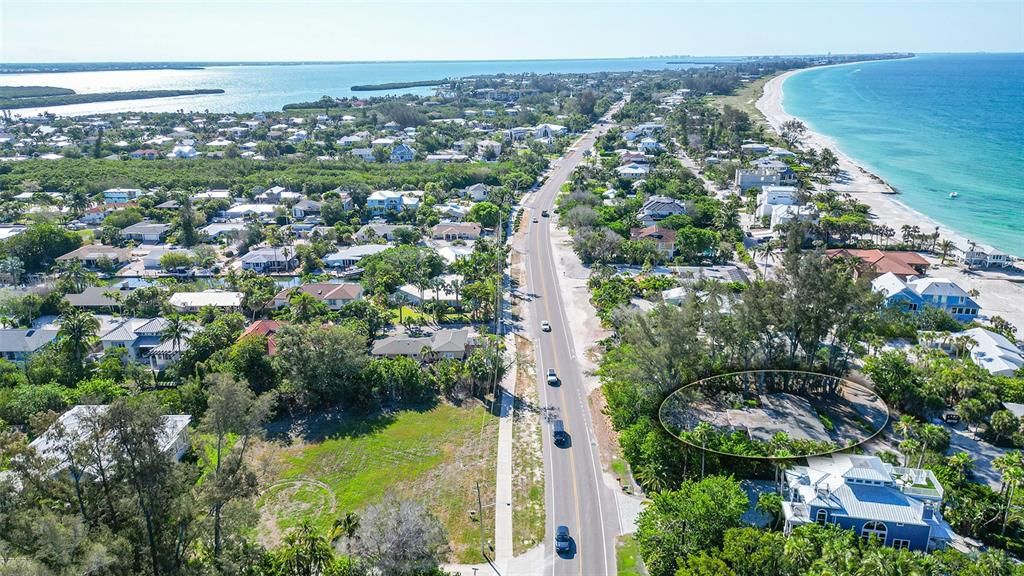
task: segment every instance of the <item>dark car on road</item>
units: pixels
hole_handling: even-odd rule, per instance
[[[570,552],[571,543],[568,526],[561,525],[556,528],[555,535],[555,549],[557,553],[562,554]]]
[[[563,446],[567,444],[569,437],[565,430],[563,420],[554,420],[552,427],[552,434],[553,442],[558,446]]]

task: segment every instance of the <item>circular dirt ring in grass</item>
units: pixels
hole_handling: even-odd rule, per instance
[[[317,480],[302,478],[291,478],[277,481],[267,487],[260,496],[262,507],[276,517],[303,517],[314,518],[323,514],[335,514],[337,506],[336,497],[332,489],[326,484]]]
[[[889,408],[870,388],[844,378],[812,372],[789,370],[756,370],[723,374],[692,382],[672,392],[659,407],[659,420],[668,433],[691,447],[725,456],[769,460],[781,460],[825,455],[855,447],[877,436],[889,422]]]

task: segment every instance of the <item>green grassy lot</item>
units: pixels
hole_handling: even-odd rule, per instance
[[[646,575],[646,571],[643,567],[638,544],[632,536],[627,535],[619,537],[617,547],[617,572],[618,576],[641,576]]]
[[[435,319],[432,314],[426,314],[412,307],[404,306],[403,305],[401,315],[402,320],[422,320],[427,323],[434,323]],[[444,315],[443,323],[470,323],[469,316],[463,313],[449,313]],[[390,308],[389,312],[392,322],[399,323],[399,308]]]
[[[715,96],[710,99],[713,105],[720,109],[727,105],[737,108],[747,113],[753,122],[764,122],[766,121],[762,113],[756,108],[755,103],[762,94],[764,84],[774,76],[769,76],[754,80],[745,84],[732,95],[719,96]]]
[[[95,237],[94,230],[86,229],[77,231],[77,232],[82,238],[83,245],[87,245],[93,243]]]
[[[468,515],[477,509],[476,484],[479,480],[484,505],[485,538],[493,542],[493,513],[497,427],[497,419],[478,404],[471,407],[457,407],[445,404],[421,411],[411,410],[350,420],[340,424],[326,424],[306,441],[303,437],[292,437],[288,445],[268,444],[259,460],[270,473],[266,489],[260,500],[262,519],[261,534],[272,543],[289,529],[308,519],[326,532],[335,519],[350,511],[357,512],[390,492],[425,503],[444,525],[448,533],[452,549],[451,561],[474,563],[483,561],[479,551],[480,524]]]

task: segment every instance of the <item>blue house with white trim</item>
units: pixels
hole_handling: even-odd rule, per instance
[[[942,518],[940,510],[944,489],[930,470],[894,467],[873,456],[834,454],[830,456],[808,458],[808,465],[796,467],[786,471],[783,510],[787,535],[795,526],[808,523],[833,524],[852,531],[862,538],[876,537],[884,545],[913,550],[928,550],[944,547],[954,536],[952,529]]]
[[[400,143],[393,148],[390,155],[390,163],[401,163],[412,162],[415,158],[416,151],[404,143]]]
[[[894,274],[890,272],[872,280],[872,290],[883,295],[885,305],[900,307],[912,313],[919,313],[927,306],[943,309],[959,322],[969,322],[975,319],[979,313],[980,305],[964,290],[952,280],[941,278],[920,277],[910,278],[905,281]]]

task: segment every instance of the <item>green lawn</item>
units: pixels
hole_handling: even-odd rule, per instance
[[[77,234],[81,236],[83,245],[87,245],[93,243],[95,234],[93,230],[86,229],[77,231]]]
[[[763,92],[763,86],[772,76],[768,76],[751,81],[741,86],[734,95],[715,96],[711,98],[711,102],[720,109],[727,105],[737,108],[747,113],[752,121],[757,122],[765,122],[763,114],[756,108],[755,103],[761,96]]]
[[[422,320],[427,323],[433,324],[436,318],[431,314],[426,314],[412,307],[404,306],[401,309],[401,317],[403,321],[412,320]],[[470,323],[468,315],[461,313],[449,313],[444,315],[443,323]],[[390,308],[388,312],[393,323],[399,323],[399,308]]]
[[[323,434],[326,439],[308,442],[296,439],[274,453],[276,476],[261,498],[264,530],[271,541],[307,518],[326,531],[335,518],[378,501],[389,492],[424,502],[447,528],[452,548],[452,560],[459,562],[482,562],[479,550],[479,523],[470,519],[469,512],[477,508],[476,481],[480,482],[484,505],[485,538],[493,540],[494,466],[496,454],[497,420],[479,405],[470,408],[441,405],[425,411],[406,410],[393,415],[364,418],[337,426]]]
[[[632,535],[619,536],[617,547],[617,572],[618,576],[642,576],[646,574],[640,555],[639,547]]]

